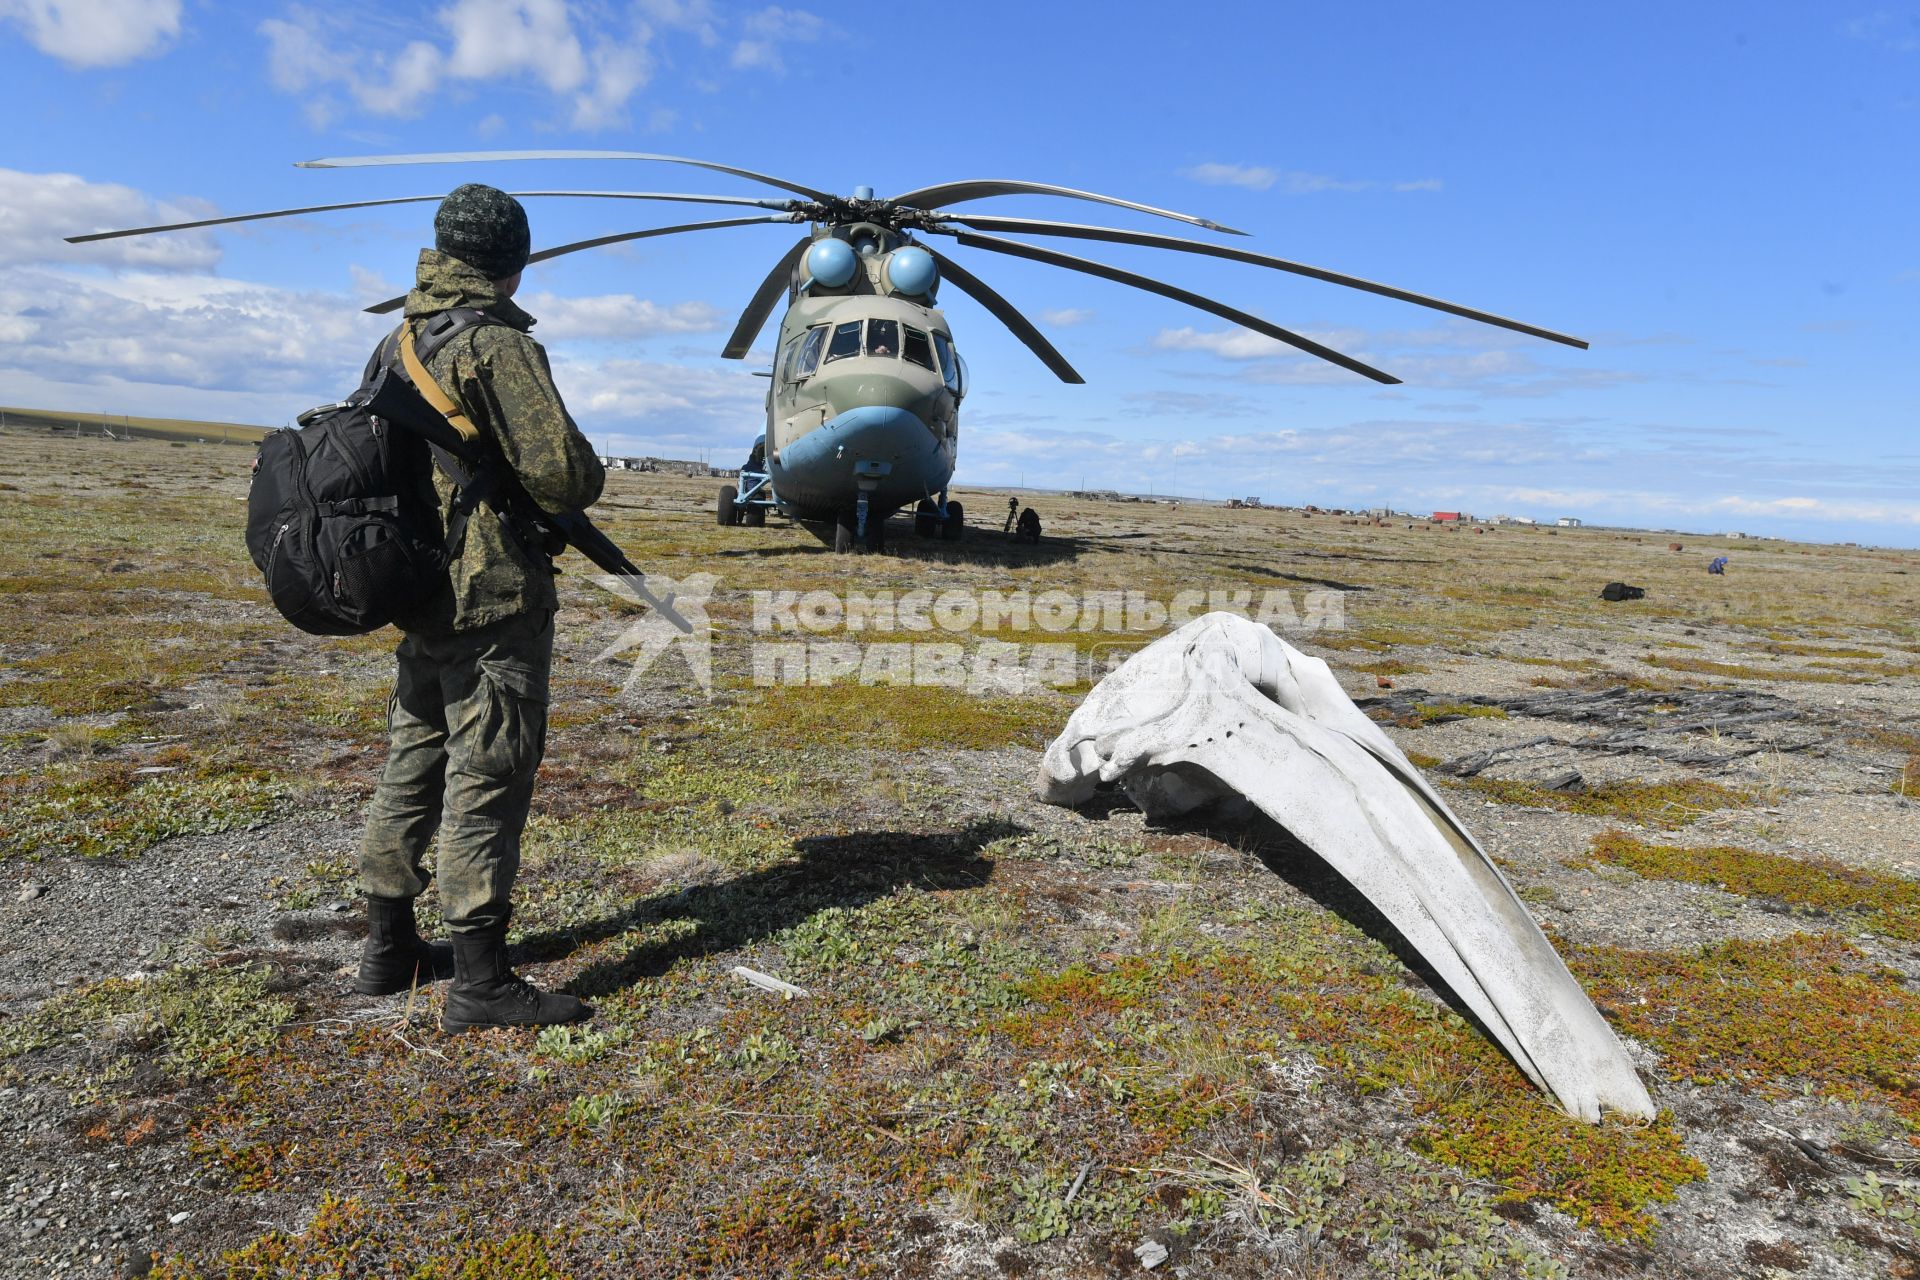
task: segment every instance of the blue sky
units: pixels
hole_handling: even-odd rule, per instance
[[[1198,213],[1251,232],[1246,247],[1390,282],[1589,338],[1580,352],[1307,279],[1150,249],[1049,242],[1205,292],[1372,361],[1406,381],[1384,388],[1169,301],[1033,263],[952,249],[1046,330],[1089,381],[1065,387],[957,290],[944,301],[975,381],[963,417],[960,481],[1260,495],[1271,501],[1456,509],[1920,546],[1920,450],[1914,442],[1920,265],[1920,6],[1890,5],[1162,5],[764,6],[681,0],[457,0],[408,6],[124,0],[0,0],[0,69],[9,88],[9,128],[0,149],[0,403],[278,422],[349,387],[384,325],[356,308],[400,289],[430,228],[430,205],[297,219],[224,231],[69,249],[59,235],[171,217],[444,190],[465,179],[508,186],[767,194],[742,181],[669,165],[558,163],[322,172],[290,167],[315,155],[481,148],[627,148],[715,159],[843,192],[993,175],[1056,182]],[[615,450],[733,459],[759,430],[764,382],[716,356],[736,313],[795,232],[775,226],[710,232],[573,257],[531,272],[523,292],[582,427]],[[701,207],[531,201],[536,244],[712,216]],[[964,207],[1186,234],[1178,224],[1073,202],[1019,196]]]

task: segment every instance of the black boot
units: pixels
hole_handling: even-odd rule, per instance
[[[441,1020],[442,1030],[456,1032],[478,1027],[513,1026],[535,1026],[582,1021],[591,1016],[591,1008],[573,996],[562,993],[545,993],[513,973],[507,962],[504,923],[479,932],[453,934],[455,981],[447,994]]]
[[[369,929],[354,987],[364,995],[389,995],[454,975],[453,951],[448,945],[423,943],[417,932],[412,899],[367,896]]]

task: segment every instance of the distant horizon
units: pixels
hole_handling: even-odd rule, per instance
[[[1041,494],[1065,497],[1081,492],[1114,493],[1121,497],[1154,502],[1193,502],[1219,506],[1251,496],[1260,497],[1260,509],[1300,511],[1309,506],[1326,513],[1361,514],[1384,507],[1396,511],[1396,516],[1424,520],[1439,511],[1464,510],[1478,523],[1492,525],[1494,517],[1479,515],[1466,508],[1430,507],[1425,513],[1388,504],[1348,505],[1329,499],[1304,502],[1278,502],[1261,495],[1234,493],[1217,497],[1201,494],[1117,489],[1107,485],[1086,488],[1053,488],[1016,484],[987,484],[967,482],[956,477],[954,488],[980,492]],[[1610,524],[1576,516],[1581,522],[1580,528],[1588,531],[1671,535],[1705,539],[1727,539],[1737,532],[1746,540],[1891,551],[1920,550],[1920,542],[1913,546],[1796,537],[1760,532],[1757,528],[1713,530]],[[111,419],[131,419],[133,423],[172,423],[183,427],[222,428],[266,432],[282,428],[254,423],[159,417],[151,415],[0,405],[0,429],[30,431],[30,424],[4,421],[5,414],[91,420],[93,425],[111,425]],[[726,462],[664,454],[598,452],[598,456],[728,466]],[[1555,528],[1560,516],[1534,517],[1538,529]],[[1510,518],[1531,513],[1510,511],[1502,513]],[[207,440],[211,446],[226,442]]]

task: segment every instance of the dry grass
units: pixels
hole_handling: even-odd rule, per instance
[[[1839,1114],[1882,1160],[1915,1129],[1913,1022],[1910,876],[1844,859],[1762,854],[1719,826],[1795,820],[1836,798],[1825,757],[1642,775],[1631,760],[1581,794],[1486,778],[1462,783],[1505,866],[1616,1026],[1654,1048],[1655,1123],[1583,1125],[1562,1116],[1476,1028],[1428,991],[1354,893],[1245,829],[1150,828],[1124,808],[1072,814],[1035,805],[1028,792],[1037,753],[1076,699],[921,686],[754,687],[749,678],[754,592],[968,590],[1286,595],[1303,616],[1311,593],[1340,592],[1341,629],[1291,633],[1362,693],[1391,677],[1435,723],[1395,735],[1448,756],[1544,730],[1462,699],[1544,678],[1599,687],[1778,681],[1783,696],[1823,696],[1866,678],[1905,698],[1917,644],[1912,556],[1744,543],[1724,580],[1694,561],[1595,531],[1469,535],[1352,525],[1288,512],[1038,502],[1049,543],[921,542],[897,524],[890,555],[835,558],[805,529],[715,527],[711,482],[615,475],[600,521],[650,572],[719,574],[715,696],[708,700],[675,661],[620,698],[621,668],[589,661],[627,616],[576,572],[563,577],[556,716],[516,905],[523,966],[596,1002],[593,1026],[568,1033],[440,1036],[429,991],[385,1006],[341,994],[351,937],[207,935],[155,981],[88,980],[6,1024],[4,1081],[62,1108],[76,1088],[110,1109],[178,1097],[168,1156],[216,1192],[194,1235],[168,1235],[154,1275],[1122,1275],[1149,1232],[1171,1243],[1193,1275],[1679,1275],[1720,1264],[1721,1237],[1794,1237],[1835,1275],[1861,1261],[1833,1252],[1856,1213],[1837,1180],[1775,1201],[1739,1143],[1768,1126],[1805,1132]],[[307,907],[351,894],[351,847],[312,843],[315,814],[357,806],[377,760],[389,636],[334,643],[297,636],[265,612],[238,537],[243,451],[33,434],[0,449],[0,659],[0,846],[24,869],[91,853],[131,865],[231,825],[263,821],[251,854],[278,860],[275,893]],[[1622,872],[1714,886],[1718,928],[1660,950],[1607,894],[1632,881]],[[1906,784],[1880,782],[1920,741],[1840,726],[1883,774],[1841,797],[1896,831]],[[1070,641],[1084,654],[1150,637],[1107,625],[1073,634],[1003,629],[1000,642]],[[781,1002],[731,977],[737,963],[775,973],[814,994]],[[1602,605],[1597,586],[1618,577],[1648,586],[1645,602]],[[117,1141],[140,1124],[115,1111],[90,1125]],[[1717,833],[1682,847],[1655,833],[1705,825]],[[1851,937],[1788,935],[1790,924],[1847,926]],[[1005,506],[1001,494],[961,493],[979,516]],[[1856,1241],[1869,1266],[1902,1256]],[[152,1189],[173,1203],[179,1167]]]

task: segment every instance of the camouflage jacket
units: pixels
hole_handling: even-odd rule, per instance
[[[554,512],[584,509],[601,496],[605,475],[602,464],[569,415],[554,384],[544,349],[526,333],[535,321],[473,267],[430,248],[420,253],[416,287],[408,294],[404,315],[410,320],[457,307],[479,308],[505,324],[477,326],[460,334],[428,360],[427,370],[511,466],[527,493],[540,507]],[[397,621],[402,630],[431,636],[468,631],[530,611],[557,607],[552,562],[536,547],[524,547],[496,514],[483,509],[473,515],[441,586]],[[443,523],[453,494],[453,483],[435,467],[435,481]]]

